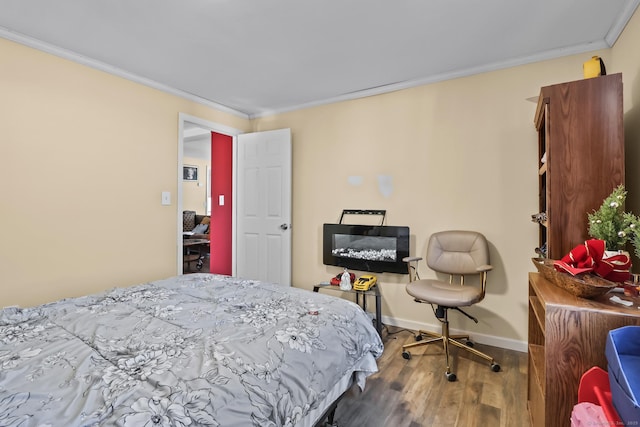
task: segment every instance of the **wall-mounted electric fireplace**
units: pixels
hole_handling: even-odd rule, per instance
[[[409,255],[409,227],[403,226],[398,226],[335,224],[323,224],[323,264],[337,266],[354,270],[372,272],[386,272],[408,274],[407,265],[401,260]]]

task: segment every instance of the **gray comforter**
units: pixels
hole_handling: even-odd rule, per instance
[[[128,288],[119,288],[101,294],[60,301],[29,309],[7,308],[0,312],[0,426],[82,426],[97,425],[144,426],[294,426],[310,415],[322,411],[321,402],[340,379],[353,373],[363,387],[365,377],[376,370],[375,359],[382,353],[383,345],[369,318],[356,304],[331,296],[294,288],[207,274],[181,276]]]

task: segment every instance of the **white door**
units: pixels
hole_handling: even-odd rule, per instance
[[[254,279],[291,286],[291,173],[292,169],[291,140],[290,128],[277,130],[238,135],[237,142],[238,153],[237,162],[238,171],[237,178],[237,232],[236,255],[237,277]]]

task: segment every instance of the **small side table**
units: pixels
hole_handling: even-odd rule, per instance
[[[313,287],[313,292],[319,292],[320,289],[325,289],[352,294],[355,294],[356,303],[361,306],[366,313],[367,303],[366,296],[375,296],[375,315],[376,329],[381,338],[382,336],[381,304],[381,297],[379,289],[377,285],[367,291],[343,290],[338,286],[334,286],[327,284],[318,284]],[[362,296],[362,304],[360,304],[360,296]]]

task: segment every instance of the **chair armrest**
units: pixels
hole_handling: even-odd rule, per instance
[[[491,265],[479,265],[476,270],[479,272],[485,272],[489,271],[493,269],[493,266]]]
[[[422,257],[405,257],[401,260],[404,262],[409,263],[419,261],[423,259]]]

